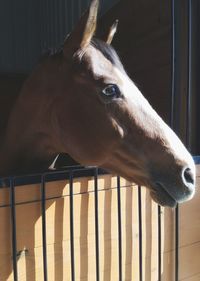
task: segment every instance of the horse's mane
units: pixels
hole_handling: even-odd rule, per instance
[[[57,57],[61,55],[62,55],[63,51],[63,45],[62,45],[58,47],[53,48],[55,47],[51,47],[47,49],[43,50],[43,51],[39,59],[39,61],[40,63],[49,58],[50,57]]]

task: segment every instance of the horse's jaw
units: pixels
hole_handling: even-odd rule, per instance
[[[145,158],[146,155],[141,152],[134,156],[132,156],[130,151],[125,153],[124,151],[114,153],[110,159],[105,163],[101,165],[101,167],[113,173],[123,177],[130,182],[132,182],[140,186],[144,186],[150,190],[150,194],[153,200],[157,203],[163,206],[174,207],[179,203],[182,203],[192,199],[195,193],[195,165],[193,159],[188,152],[187,158],[187,162],[183,161],[183,163],[170,163],[168,159],[161,155],[161,161],[155,157],[155,162],[152,161],[148,162],[148,158],[149,157]],[[185,177],[188,181],[186,183]]]

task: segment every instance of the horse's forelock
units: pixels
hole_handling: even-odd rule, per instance
[[[92,46],[93,46],[101,52],[109,61],[119,69],[124,72],[125,72],[124,68],[119,58],[119,57],[116,52],[112,46],[108,44],[103,41],[96,38],[93,38],[91,42]]]

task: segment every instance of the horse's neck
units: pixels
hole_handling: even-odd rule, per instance
[[[13,145],[10,144],[10,140],[4,142],[2,149],[0,153],[0,162],[2,163],[0,166],[0,176],[7,176],[11,174],[31,173],[43,170],[49,166],[52,162],[54,158],[57,154],[54,149],[51,145],[49,138],[33,132],[33,134],[29,136],[29,141],[27,142],[19,139],[17,145],[13,144]]]
[[[19,96],[20,92],[20,90],[12,93],[10,92],[6,92],[6,98],[4,95],[0,95],[0,148],[1,148],[5,137],[6,131],[6,129],[8,125],[9,118]]]
[[[28,162],[32,164],[28,167],[31,171],[31,167],[35,168],[37,162],[37,167],[41,166],[42,167],[48,165],[45,163],[51,163],[56,153],[53,142],[50,136],[53,134],[51,126],[51,116],[53,103],[51,91],[54,86],[50,78],[48,82],[43,80],[49,78],[44,75],[44,69],[40,68],[35,71],[25,83],[12,111],[9,119],[5,137],[2,138],[3,144],[1,145],[0,158],[3,168],[0,167],[0,175],[2,170],[7,171],[20,170],[20,166],[28,166]],[[48,95],[50,91],[50,95]]]

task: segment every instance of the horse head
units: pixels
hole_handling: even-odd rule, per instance
[[[26,118],[22,116],[21,120],[23,132],[19,133],[20,129],[16,130],[16,120],[19,113],[15,113],[11,119],[15,125],[13,130],[23,139],[23,143],[28,139],[29,147],[26,143],[26,152],[20,154],[28,157],[36,146],[31,140],[30,136],[39,143],[40,149],[34,149],[34,160],[37,164],[37,152],[40,160],[44,152],[50,151],[44,157],[50,158],[60,153],[67,153],[80,163],[86,165],[95,165],[104,168],[140,185],[144,185],[150,189],[152,198],[161,205],[174,206],[178,203],[191,199],[195,191],[195,165],[190,154],[176,135],[158,115],[128,76],[117,54],[110,44],[116,31],[117,23],[116,21],[109,31],[106,40],[100,40],[94,37],[97,22],[98,0],[93,0],[88,10],[82,17],[72,33],[66,38],[62,52],[57,56],[51,56],[36,69],[24,87],[22,93],[19,104],[20,112],[24,110]],[[35,103],[39,108],[33,115],[30,123],[30,107],[33,112]],[[34,130],[38,132],[38,136],[34,134]],[[10,141],[13,145],[13,135]],[[18,137],[17,147],[20,142]],[[14,149],[8,148],[8,152]],[[24,163],[28,164],[28,158]]]
[[[173,206],[178,202],[182,202],[193,197],[195,186],[195,166],[192,157],[176,135],[157,114],[126,73],[120,60],[115,51],[110,45],[113,36],[116,30],[117,22],[111,27],[105,42],[94,38],[97,18],[98,1],[93,0],[89,9],[80,21],[75,29],[66,40],[64,46],[64,56],[73,73],[71,77],[71,101],[73,105],[68,113],[69,123],[67,127],[66,136],[68,145],[67,152],[81,163],[88,165],[96,165],[105,168],[141,185],[145,185],[151,189],[151,194],[154,200],[163,205]],[[60,120],[64,127],[66,119]]]

